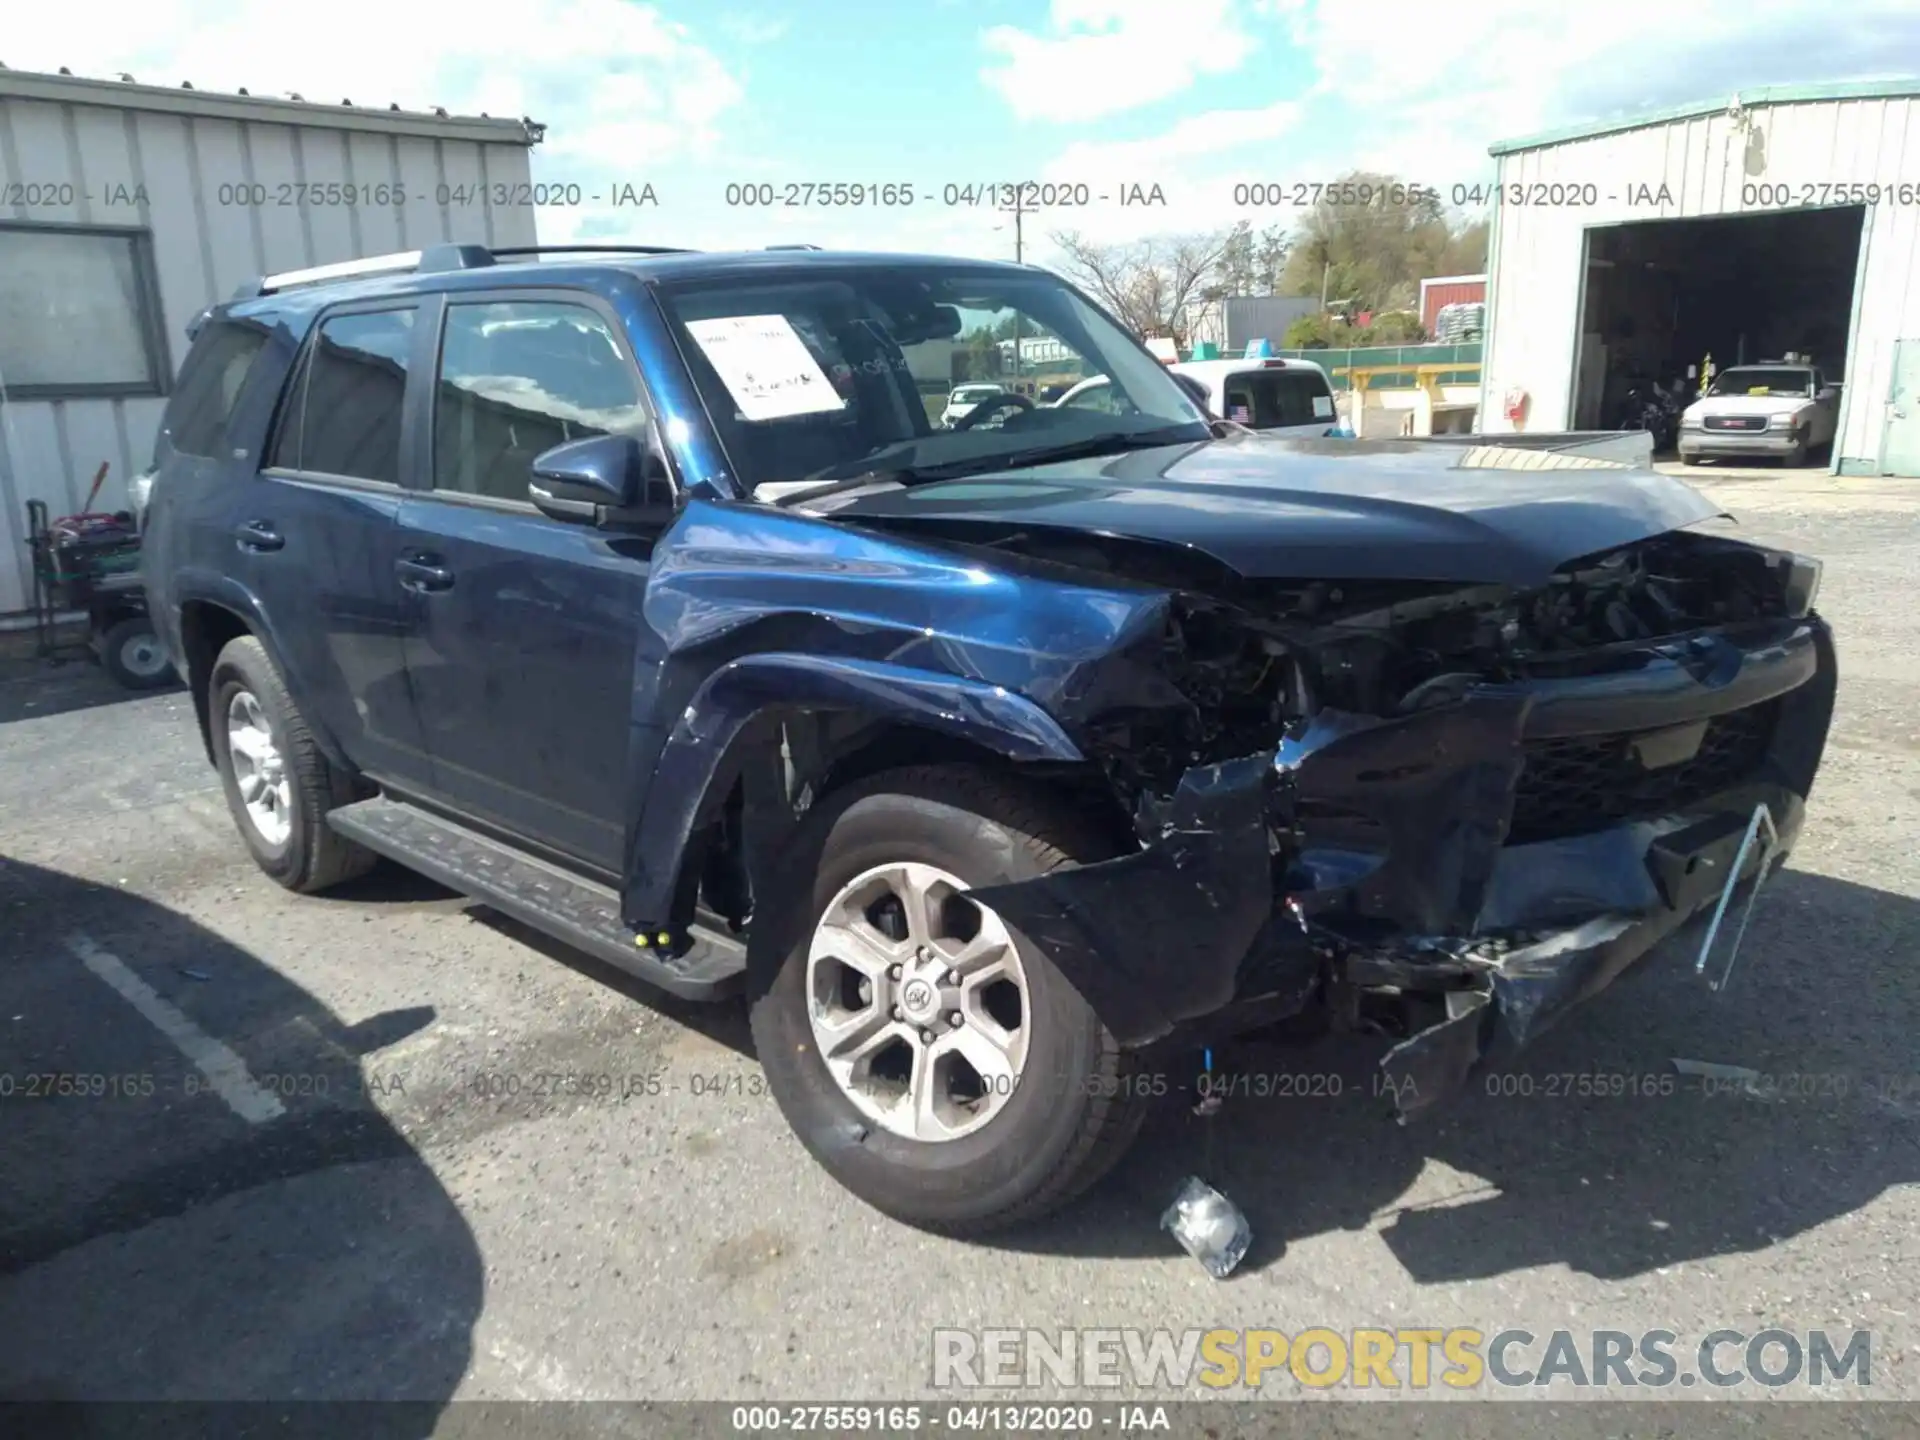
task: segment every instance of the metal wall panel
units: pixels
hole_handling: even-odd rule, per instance
[[[506,125],[451,116],[438,136],[432,118],[408,117],[406,134],[292,123],[300,108],[283,102],[174,92],[131,108],[102,104],[0,93],[0,198],[25,201],[10,185],[54,185],[57,204],[0,203],[0,221],[144,228],[149,232],[170,378],[185,357],[185,325],[199,310],[261,274],[451,241],[507,246],[537,244],[532,208],[494,205],[490,192],[468,204],[445,204],[447,184],[527,185],[531,177],[527,143],[469,138]],[[30,602],[23,505],[42,498],[57,515],[77,510],[100,462],[111,464],[96,509],[123,508],[126,482],[149,461],[165,398],[10,400],[0,396],[0,618],[21,611]],[[396,186],[405,199],[398,205],[351,203],[361,196],[329,186]],[[87,89],[87,82],[49,83],[51,91]],[[27,78],[6,77],[7,83],[27,88]]]
[[[1867,207],[1837,463],[1844,472],[1876,473],[1896,339],[1920,337],[1920,207],[1911,192],[1920,185],[1920,97],[1884,95],[1756,106],[1736,115],[1728,110],[1500,155],[1501,185],[1545,186],[1539,204],[1498,206],[1482,423],[1489,432],[1510,430],[1500,402],[1509,388],[1523,388],[1531,396],[1527,430],[1559,429],[1569,425],[1587,230],[1592,226],[1658,219],[1763,213],[1778,207],[1743,204],[1748,184],[1858,184],[1896,187],[1895,200]],[[1554,203],[1561,200],[1584,185],[1597,204]],[[1903,183],[1910,193],[1903,204],[1896,190]]]

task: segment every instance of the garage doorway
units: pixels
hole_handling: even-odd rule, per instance
[[[1640,428],[1636,421],[1653,386],[1687,404],[1697,397],[1708,356],[1717,371],[1796,355],[1822,371],[1828,384],[1838,384],[1843,406],[1865,206],[1848,206],[1697,219],[1648,221],[1587,229],[1581,319],[1573,378],[1572,426],[1578,429]]]

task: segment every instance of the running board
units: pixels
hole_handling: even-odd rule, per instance
[[[733,993],[745,968],[745,948],[736,940],[697,923],[691,933],[692,947],[684,956],[670,957],[636,946],[634,933],[621,921],[619,897],[613,889],[571,873],[454,821],[400,801],[379,797],[334,810],[327,816],[330,826],[345,837],[600,960],[685,999],[716,1000]]]

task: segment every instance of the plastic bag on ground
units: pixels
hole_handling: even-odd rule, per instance
[[[1196,1177],[1188,1178],[1161,1219],[1161,1227],[1171,1232],[1187,1252],[1202,1264],[1216,1280],[1228,1276],[1247,1252],[1251,1239],[1251,1227],[1242,1212],[1226,1197]]]

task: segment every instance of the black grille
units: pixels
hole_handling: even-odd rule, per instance
[[[1768,424],[1765,416],[1718,416],[1710,415],[1704,418],[1704,427],[1711,430],[1752,431],[1764,430]]]
[[[1615,824],[1669,813],[1741,782],[1759,767],[1771,742],[1778,702],[1770,702],[1710,719],[1695,756],[1683,762],[1657,769],[1645,769],[1631,749],[1632,735],[1627,733],[1535,741],[1525,746],[1525,764],[1518,782],[1508,844],[1522,844],[1586,833]]]

